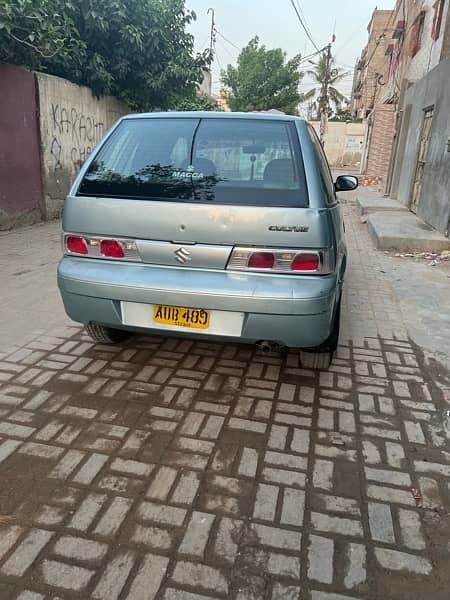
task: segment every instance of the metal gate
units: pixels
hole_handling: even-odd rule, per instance
[[[433,108],[427,109],[424,114],[424,118],[421,131],[418,156],[411,198],[410,209],[413,213],[417,212],[420,196],[426,156],[431,132],[431,126],[433,114]]]

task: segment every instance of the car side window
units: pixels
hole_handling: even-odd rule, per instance
[[[334,188],[334,185],[329,165],[321,143],[313,127],[308,124],[308,129],[314,148],[318,164],[321,181],[326,196],[327,204],[331,205],[336,203],[337,199]]]

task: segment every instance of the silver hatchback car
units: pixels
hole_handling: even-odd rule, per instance
[[[277,114],[192,112],[132,115],[122,118],[89,157],[75,181],[65,202],[63,221],[64,256],[58,267],[58,283],[67,314],[74,320],[85,324],[95,341],[120,342],[134,331],[259,344],[263,352],[282,346],[299,349],[301,365],[311,368],[328,368],[338,343],[341,297],[347,256],[343,220],[335,192],[356,189],[357,177],[341,176],[333,183],[324,151],[311,125],[299,118]]]

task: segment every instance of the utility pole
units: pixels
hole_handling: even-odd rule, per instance
[[[331,76],[330,69],[332,57],[331,54],[331,43],[329,43],[326,48],[326,53],[325,58],[326,62],[325,77],[322,88],[321,100],[320,105],[320,140],[323,147],[328,117],[329,100],[328,93],[328,88]]]
[[[216,41],[215,26],[215,12],[213,8],[209,8],[207,12],[207,14],[211,13],[211,21],[210,42],[210,56],[212,57],[214,49],[215,41]]]

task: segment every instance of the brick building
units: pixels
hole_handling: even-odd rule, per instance
[[[393,13],[392,26],[387,32],[388,41],[385,45],[384,85],[384,92],[381,99],[384,103],[392,102],[401,106],[408,86],[422,78],[444,59],[449,57],[450,42],[449,38],[444,44],[446,26],[448,30],[448,0],[397,0]]]
[[[367,28],[369,37],[367,45],[365,46],[357,63],[355,76],[354,87],[352,94],[352,111],[355,117],[360,118],[366,118],[374,107],[380,100],[383,95],[382,80],[385,70],[385,56],[387,40],[386,31],[392,20],[393,10],[374,10]]]
[[[400,179],[408,134],[410,126],[421,129],[422,123],[410,123],[411,106],[405,104],[407,95],[411,98],[410,88],[425,78],[435,68],[450,57],[450,25],[449,0],[397,0],[393,11],[374,11],[368,27],[369,39],[357,64],[352,95],[352,108],[355,116],[366,118],[366,131],[361,172],[367,176],[366,183],[384,183],[386,191],[396,197]],[[401,201],[409,205],[404,190]],[[411,183],[410,195],[417,195],[421,192],[414,191]],[[409,154],[409,160],[418,154],[417,150]],[[416,211],[418,201],[416,197],[412,210]]]

